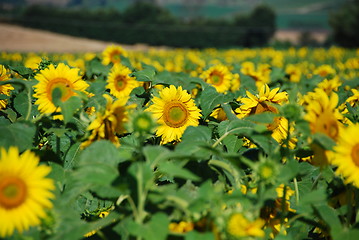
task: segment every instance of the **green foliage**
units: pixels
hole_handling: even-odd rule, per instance
[[[329,21],[330,25],[333,30],[333,38],[334,42],[341,46],[345,47],[354,48],[359,46],[359,35],[358,31],[354,30],[359,28],[359,0],[354,0],[352,1],[347,1],[347,3],[331,15]]]

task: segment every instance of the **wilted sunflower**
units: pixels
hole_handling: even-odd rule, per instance
[[[121,46],[115,45],[111,45],[107,47],[106,48],[102,53],[102,55],[103,61],[102,59],[102,64],[107,65],[111,64],[110,63],[114,64],[122,62],[121,61],[121,56],[127,57],[127,53]]]
[[[120,64],[115,64],[113,68],[111,70],[108,77],[106,88],[110,89],[110,93],[117,98],[128,98],[132,90],[138,86],[139,86],[139,84],[134,77],[128,76],[132,73],[129,68]]]
[[[52,96],[55,89],[61,90],[61,101],[64,102],[73,96],[77,95],[76,91],[84,92],[85,94],[85,90],[89,85],[84,81],[83,81],[79,75],[79,69],[75,68],[71,68],[66,65],[60,62],[56,68],[52,63],[48,68],[40,71],[34,78],[39,81],[34,87],[34,96],[38,100],[34,103],[38,105],[39,111],[42,113],[48,113],[61,112],[61,108],[55,106],[53,102]],[[55,118],[62,119],[62,115],[57,115]]]
[[[229,90],[231,86],[231,83],[233,76],[232,74],[226,66],[222,65],[216,65],[211,67],[207,70],[203,72],[200,76],[204,81],[212,85],[219,93],[223,93]]]
[[[359,188],[359,138],[358,140],[359,132],[359,124],[353,124],[344,129],[340,135],[338,143],[334,148],[334,155],[331,162],[338,167],[336,172],[344,177],[346,183],[352,183],[355,187]]]
[[[0,85],[0,95],[2,94],[8,96],[10,96],[10,91],[14,89],[10,84],[3,84],[5,85]],[[6,81],[10,79],[9,75],[6,68],[2,65],[0,63],[0,81]],[[0,101],[0,110],[5,108],[7,104],[7,100],[5,99],[1,100]]]
[[[54,198],[54,195],[51,191],[55,189],[54,184],[52,179],[46,177],[51,171],[50,167],[43,165],[39,165],[39,158],[29,150],[25,151],[23,154],[19,155],[19,150],[15,147],[10,147],[8,151],[0,147],[0,220],[0,238],[12,235],[15,230],[21,233],[29,228],[40,224],[40,219],[46,217],[46,209],[53,206],[50,200]]]
[[[189,94],[180,86],[177,88],[171,84],[169,88],[168,86],[159,92],[160,97],[153,97],[153,103],[146,111],[152,112],[154,118],[157,119],[158,126],[156,131],[156,135],[162,137],[161,143],[164,144],[170,142],[174,140],[179,141],[185,130],[189,126],[197,126],[199,123],[198,119],[201,117],[200,111],[195,104],[190,94]]]
[[[117,146],[120,146],[119,139],[116,134],[120,134],[125,132],[125,124],[128,120],[128,109],[134,106],[126,106],[127,99],[122,98],[115,101],[108,95],[104,94],[103,96],[107,101],[106,107],[103,112],[98,112],[96,115],[96,119],[88,126],[87,130],[92,132],[90,136],[87,141],[83,142],[81,146],[83,148],[89,146],[93,142],[97,140],[104,139],[110,140],[112,142]]]

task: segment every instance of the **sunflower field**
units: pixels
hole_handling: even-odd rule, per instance
[[[100,53],[69,54],[19,53],[0,52],[0,239],[119,239],[154,240],[177,239],[190,240],[265,239],[359,239],[359,49],[329,48],[292,48],[281,50],[271,48],[218,50],[150,49],[143,51],[126,50],[119,45],[110,45]]]

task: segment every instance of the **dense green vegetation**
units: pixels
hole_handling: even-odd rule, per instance
[[[79,9],[70,11],[62,9],[58,9],[42,6],[33,6],[26,9],[22,14],[15,18],[15,22],[25,26],[44,29],[56,32],[85,37],[109,41],[119,42],[129,44],[140,43],[144,43],[152,45],[164,45],[176,47],[192,47],[197,48],[242,46],[246,47],[261,46],[266,45],[273,34],[275,30],[275,20],[276,16],[273,10],[266,6],[258,6],[248,15],[243,14],[232,19],[220,20],[202,18],[186,21],[174,16],[167,10],[151,4],[145,3],[137,3],[127,8],[124,12],[119,12],[112,10],[98,10],[94,11]]]

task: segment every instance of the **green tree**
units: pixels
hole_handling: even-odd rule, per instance
[[[329,23],[333,30],[333,38],[334,42],[344,47],[348,47],[353,48],[359,46],[359,0],[352,0],[354,1],[349,1],[341,8],[336,12],[330,15]]]

